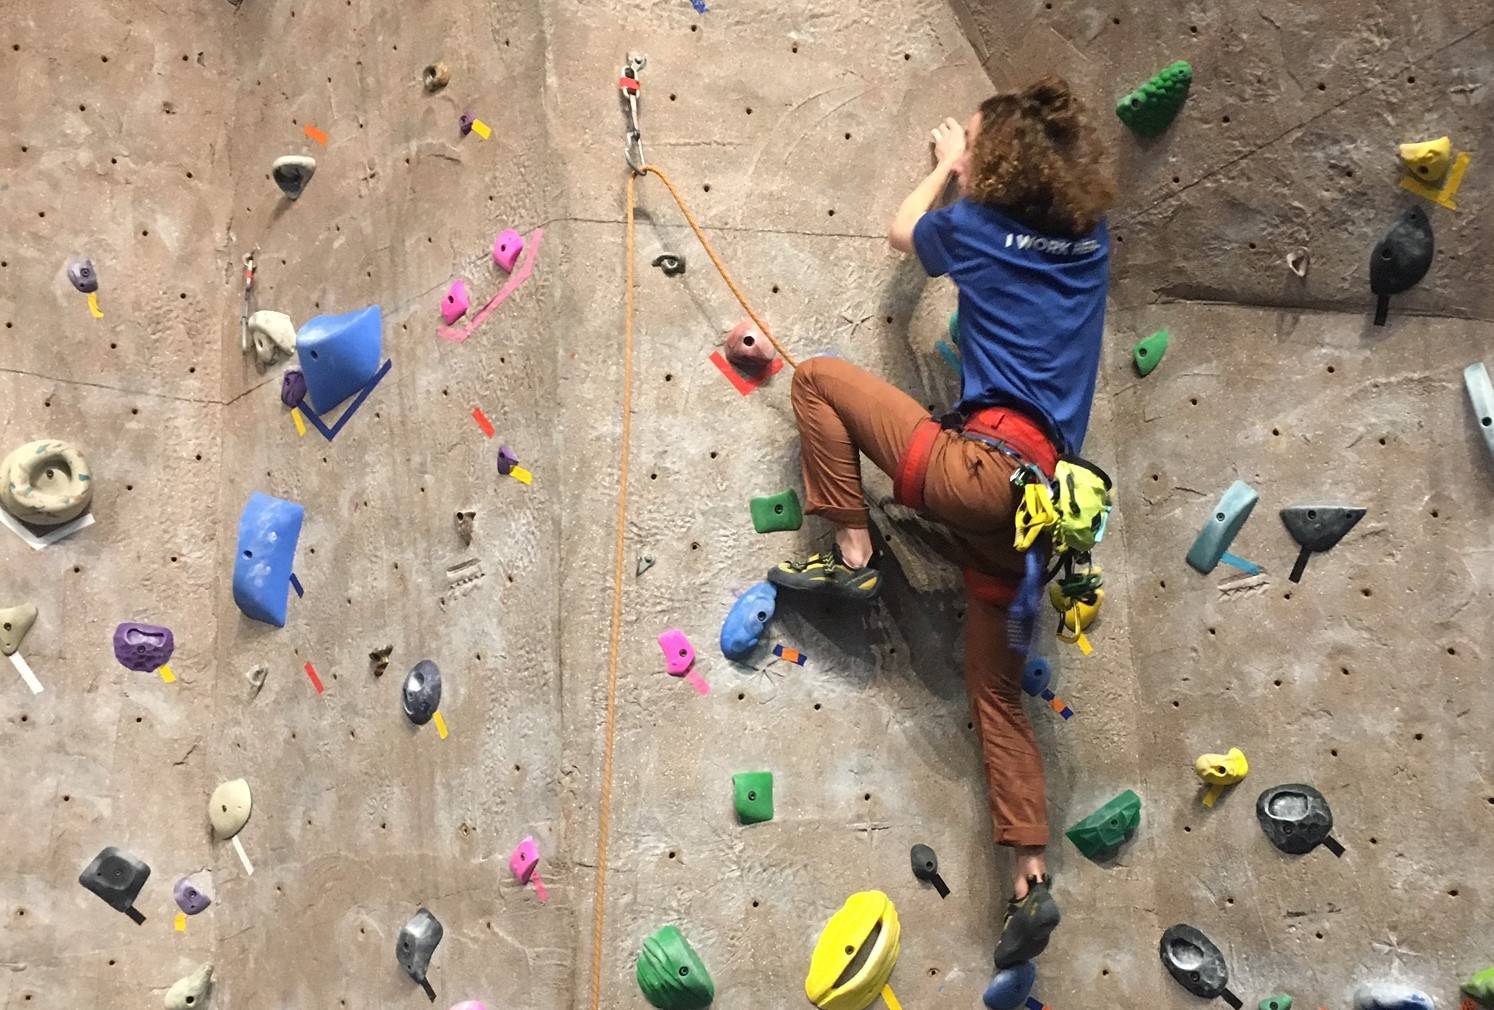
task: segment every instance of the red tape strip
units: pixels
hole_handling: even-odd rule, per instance
[[[720,351],[713,351],[709,359],[743,396],[747,396],[783,368],[783,359],[775,357],[759,377],[751,378],[743,376],[732,366],[728,363]]]
[[[472,415],[474,419],[487,438],[493,438],[495,434],[495,429],[482,410],[478,407],[474,407],[472,411]]]
[[[304,668],[318,695],[323,694],[324,688],[322,683],[318,676],[316,671],[311,662],[304,663]]]

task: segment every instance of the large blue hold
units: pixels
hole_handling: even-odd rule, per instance
[[[743,659],[756,647],[767,624],[774,615],[776,604],[776,587],[765,581],[751,586],[735,603],[724,621],[720,635],[720,648],[726,657],[733,660]]]
[[[324,414],[364,387],[378,371],[382,358],[382,315],[380,306],[374,305],[340,315],[315,317],[301,327],[297,335],[297,352],[312,405],[319,414]]]
[[[1036,977],[1035,965],[1030,961],[1023,961],[998,972],[984,994],[983,1001],[990,1010],[1015,1010],[1023,1005],[1032,990]]]
[[[252,494],[241,515],[232,584],[235,603],[249,618],[279,627],[285,626],[295,552],[304,517],[304,508],[299,504],[256,492]]]

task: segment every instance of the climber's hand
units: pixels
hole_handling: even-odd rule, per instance
[[[941,166],[951,167],[961,158],[966,148],[965,128],[953,118],[946,118],[931,131],[934,153],[937,161]]]

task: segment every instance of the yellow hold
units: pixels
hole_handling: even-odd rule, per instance
[[[1238,748],[1230,748],[1227,754],[1204,754],[1197,759],[1194,766],[1196,776],[1209,787],[1203,800],[1205,807],[1213,807],[1224,787],[1236,784],[1246,777],[1249,770],[1246,755]]]
[[[1447,173],[1451,158],[1451,144],[1450,137],[1444,136],[1438,139],[1415,143],[1406,143],[1398,146],[1399,157],[1408,171],[1417,179],[1428,183],[1440,181]]]
[[[886,894],[878,891],[862,891],[850,896],[843,907],[830,918],[816,944],[805,986],[808,999],[822,1010],[866,1010],[887,987],[900,950],[900,925],[894,906]],[[870,944],[866,956],[857,963],[863,947]]]

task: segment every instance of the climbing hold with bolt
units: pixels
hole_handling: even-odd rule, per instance
[[[213,984],[213,964],[205,963],[193,972],[174,983],[168,990],[164,999],[164,1007],[168,1010],[201,1010],[207,1005],[211,995]]]
[[[1202,574],[1209,574],[1221,561],[1253,575],[1262,571],[1258,565],[1229,553],[1228,549],[1249,517],[1259,497],[1257,492],[1243,481],[1236,480],[1224,493],[1187,553],[1186,560],[1189,565]]]
[[[93,490],[91,468],[80,452],[68,443],[49,438],[22,444],[8,454],[0,464],[0,508],[25,523],[37,526],[59,526],[81,515],[90,506]]]
[[[246,617],[277,627],[285,627],[295,552],[304,518],[304,508],[296,503],[256,492],[250,496],[240,517],[232,580],[233,596],[236,604]]]
[[[0,609],[0,655],[10,656],[15,654],[38,616],[37,608],[27,601],[12,607]]]
[[[1461,991],[1466,995],[1478,1001],[1485,1007],[1494,1007],[1494,965],[1476,972],[1467,982],[1462,984]]]
[[[1331,834],[1334,823],[1332,812],[1324,795],[1310,785],[1294,783],[1268,788],[1259,795],[1256,808],[1258,822],[1269,840],[1282,852],[1298,855],[1308,853],[1322,844],[1340,858],[1344,853],[1344,848]]]
[[[401,692],[403,709],[410,722],[418,726],[428,723],[439,708],[442,691],[442,675],[436,664],[428,659],[421,659],[407,674]]]
[[[1166,930],[1159,943],[1159,955],[1170,975],[1186,990],[1196,996],[1207,999],[1222,998],[1232,1007],[1238,1010],[1243,1004],[1227,987],[1229,977],[1226,962],[1220,949],[1198,929],[1186,924],[1177,924]]]
[[[173,897],[181,911],[187,915],[192,916],[198,914],[211,905],[211,898],[192,884],[188,877],[182,877],[175,884],[173,888]]]
[[[722,626],[719,642],[722,652],[728,659],[737,660],[743,659],[756,647],[767,624],[773,617],[776,605],[776,588],[770,583],[763,581],[755,584],[742,594],[731,608]]]
[[[428,980],[427,975],[431,959],[444,934],[442,923],[427,909],[421,906],[413,917],[401,928],[396,941],[396,961],[411,979],[422,987],[431,1002],[435,1002],[435,993]]]
[[[806,996],[821,1010],[866,1010],[884,990],[894,969],[900,949],[900,924],[895,907],[887,895],[878,890],[854,893],[826,924],[815,947],[805,985]]]
[[[686,272],[686,261],[682,255],[665,253],[656,256],[652,263],[653,267],[660,268],[667,277],[679,276]]]
[[[910,850],[910,859],[912,872],[916,879],[932,884],[941,898],[947,898],[950,891],[939,872],[937,855],[929,845],[919,843],[912,846]]]
[[[313,157],[298,155],[288,155],[277,158],[272,165],[272,177],[284,194],[292,201],[297,200],[304,191],[318,165]]]
[[[145,917],[132,906],[151,873],[150,867],[143,861],[113,846],[107,846],[86,867],[78,877],[80,885],[103,900],[111,907],[127,915],[138,925],[145,923]]]
[[[1435,242],[1430,221],[1420,206],[1414,206],[1405,210],[1372,251],[1369,270],[1371,290],[1377,297],[1374,325],[1383,326],[1387,320],[1390,296],[1407,290],[1419,282],[1428,272],[1434,256]]]
[[[440,311],[444,322],[448,325],[453,324],[467,312],[469,307],[469,297],[464,280],[459,278],[452,281],[441,301]]]
[[[791,488],[778,494],[750,499],[749,507],[754,527],[757,533],[766,533],[778,531],[793,531],[802,528],[803,514],[799,499],[794,489]]]
[[[287,369],[282,376],[281,400],[286,407],[299,407],[306,396],[307,388],[303,373],[297,369]]]
[[[67,265],[66,270],[68,278],[77,291],[86,294],[97,292],[99,286],[97,274],[90,258],[83,257],[71,260]]]
[[[1328,551],[1338,544],[1366,513],[1364,508],[1339,505],[1303,505],[1281,509],[1280,516],[1289,533],[1299,546],[1299,554],[1288,578],[1293,582],[1300,582],[1311,555]]]
[[[1272,995],[1261,1000],[1258,1005],[1258,1010],[1292,1010],[1293,1000],[1291,996],[1284,994]]]
[[[1408,172],[1417,179],[1426,183],[1434,183],[1440,181],[1447,173],[1451,159],[1452,149],[1450,137],[1444,136],[1433,140],[1398,145],[1398,155],[1401,162]]]
[[[493,259],[496,265],[506,273],[511,273],[525,245],[524,239],[517,230],[509,228],[502,231],[495,239],[493,249]]]
[[[748,375],[759,376],[771,365],[777,354],[773,346],[754,329],[750,319],[738,323],[729,333],[726,339],[725,352],[728,362]]]
[[[735,773],[732,778],[736,815],[742,824],[760,823],[772,820],[774,815],[773,776],[770,771]]]
[[[1435,1010],[1435,1005],[1431,997],[1420,991],[1399,983],[1384,982],[1362,984],[1355,992],[1354,1001],[1354,1010]]]
[[[1151,137],[1162,133],[1171,123],[1180,111],[1188,96],[1193,75],[1190,64],[1185,61],[1177,61],[1160,71],[1141,86],[1121,98],[1115,108],[1116,114],[1127,127],[1140,136]]]
[[[298,358],[308,387],[308,395],[316,411],[325,414],[349,397],[362,391],[379,373],[382,357],[382,310],[377,304],[345,313],[313,317],[302,326],[297,339]]]
[[[1225,754],[1204,754],[1195,761],[1194,770],[1198,779],[1208,787],[1202,801],[1204,806],[1212,808],[1225,787],[1236,784],[1245,778],[1249,769],[1245,754],[1238,748],[1232,748]]]
[[[660,1010],[702,1010],[711,1003],[715,995],[714,984],[702,960],[677,927],[667,924],[645,940],[636,963],[635,977],[641,991],[649,1003]]]
[[[224,840],[229,840],[239,833],[247,823],[252,813],[252,794],[246,779],[240,778],[223,782],[216,787],[209,800],[209,819],[215,836]]]
[[[470,546],[473,538],[476,511],[470,510],[465,510],[455,512],[455,526],[459,536],[465,546]]]
[[[1133,362],[1139,375],[1144,377],[1150,374],[1160,363],[1169,346],[1169,334],[1167,330],[1159,330],[1135,344],[1132,351]]]
[[[245,324],[248,335],[252,338],[256,359],[261,366],[268,366],[290,357],[296,352],[298,337],[295,326],[288,315],[274,310],[258,310],[250,315]]]
[[[1475,362],[1464,369],[1465,386],[1474,415],[1476,425],[1491,455],[1494,456],[1494,385],[1483,362]]]
[[[696,654],[693,646],[683,632],[678,629],[668,629],[657,638],[664,656],[667,672],[674,676],[684,676],[694,663]]]
[[[1101,860],[1114,854],[1126,840],[1130,838],[1138,826],[1141,813],[1141,801],[1137,793],[1128,789],[1068,829],[1066,835],[1082,854],[1093,860]]]
[[[425,66],[422,76],[424,87],[429,92],[434,92],[443,88],[450,82],[450,71],[442,61]]]
[[[168,663],[174,651],[174,636],[169,628],[142,623],[126,622],[118,625],[113,634],[112,644],[116,659],[127,669],[148,673],[153,672]]]

